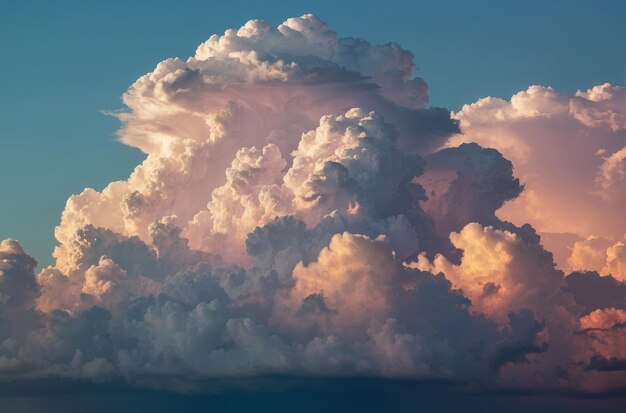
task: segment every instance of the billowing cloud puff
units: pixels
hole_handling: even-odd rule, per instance
[[[604,84],[572,95],[560,93],[551,88],[534,86],[513,96],[509,101],[488,97],[466,106],[454,116],[460,121],[463,134],[452,137],[447,146],[470,141],[498,149],[504,156],[512,160],[515,172],[526,187],[522,196],[508,203],[498,212],[498,216],[518,224],[531,223],[543,237],[548,248],[554,250],[559,265],[563,268],[602,270],[604,263],[596,260],[598,267],[581,267],[581,248],[575,248],[571,257],[567,247],[572,248],[574,242],[593,237],[606,239],[614,243],[626,233],[626,218],[622,212],[624,204],[624,151],[626,147],[626,88]]]
[[[626,310],[612,308],[605,308],[596,310],[581,318],[580,322],[582,331],[579,339],[585,343],[579,345],[578,358],[585,366],[586,375],[582,376],[582,385],[591,390],[599,391],[608,388],[614,389],[622,387],[626,384],[626,350],[626,335],[624,331],[626,324]]]
[[[626,184],[626,147],[625,147],[605,158],[601,166],[597,177],[597,181],[600,188],[600,195],[609,201],[617,199],[616,200],[623,202],[626,201],[624,187]]]
[[[499,226],[505,225],[494,214],[507,201],[518,196],[522,190],[519,180],[513,176],[511,163],[496,150],[483,148],[473,143],[441,150],[426,157],[426,172],[415,180],[425,188],[427,198],[420,204],[434,221],[440,235],[445,238],[453,231],[460,231],[467,222],[480,222],[484,224]]]
[[[572,259],[603,266],[612,276],[587,273],[563,275],[531,226],[500,213],[514,203],[534,199],[540,204],[562,184],[564,196],[546,206],[547,214],[576,192],[571,176],[551,175],[550,155],[564,144],[560,134],[573,133],[586,150],[593,145],[594,167],[584,167],[577,184],[592,190],[581,199],[614,207],[617,198],[597,195],[619,189],[622,143],[612,141],[624,125],[619,100],[623,90],[604,85],[572,97],[536,86],[508,101],[486,99],[464,108],[453,120],[445,109],[428,108],[426,82],[413,76],[413,55],[396,44],[373,45],[362,39],[340,38],[315,16],[304,15],[272,28],[264,21],[251,21],[201,44],[192,58],[166,60],[135,82],[123,96],[126,109],[115,114],[123,123],[119,140],[144,151],[147,157],[125,181],[112,182],[100,192],[89,188],[69,199],[56,232],[55,264],[35,275],[36,263],[11,239],[0,243],[0,379],[67,377],[91,380],[122,379],[130,384],[195,389],[221,380],[277,375],[472,380],[494,385],[601,390],[608,365],[619,366],[623,355],[605,343],[622,341],[624,247],[615,239],[599,247],[584,229],[569,226],[566,212],[549,228],[530,215],[528,219],[542,231],[569,231],[579,235]],[[542,153],[533,145],[555,130],[555,138]],[[596,143],[581,140],[589,130],[601,131]],[[549,175],[545,187],[533,178],[533,173]],[[602,242],[614,235],[597,226]],[[623,380],[624,372],[612,366],[611,375]],[[594,293],[612,290],[605,303]]]
[[[511,232],[482,226],[476,223],[467,224],[459,233],[451,233],[450,238],[453,245],[464,252],[459,266],[452,263],[442,254],[438,254],[431,264],[424,255],[420,255],[418,261],[412,265],[422,270],[437,273],[441,272],[472,301],[472,309],[499,322],[508,322],[508,313],[529,309],[538,315],[552,315],[555,306],[567,308],[573,306],[573,299],[562,292],[564,281],[563,274],[555,268],[551,255],[544,250],[541,245],[527,242]]]
[[[575,242],[571,249],[571,254],[568,260],[569,264],[574,268],[586,270],[597,270],[606,275],[610,275],[622,281],[626,281],[626,249],[623,241],[612,243],[609,239],[591,236],[584,240]]]
[[[35,279],[34,272],[37,262],[31,257],[27,255],[17,241],[9,239],[0,242],[0,302],[6,311],[17,310],[25,310],[32,309],[34,301],[38,292],[38,285]]]
[[[394,290],[402,286],[402,265],[395,260],[392,250],[386,247],[386,240],[380,239],[372,240],[364,236],[347,233],[334,235],[327,248],[322,249],[317,260],[305,267],[301,262],[293,270],[295,285],[290,294],[290,298],[296,311],[306,310],[307,302],[320,300],[318,304],[329,310],[323,316],[329,319],[319,327],[337,331],[353,329],[364,333],[371,322],[385,320],[391,315],[392,301],[398,292]]]
[[[611,246],[607,249],[607,254],[606,267],[603,272],[613,275],[616,278],[622,281],[626,282],[626,247],[624,243],[620,241],[615,244]]]
[[[297,149],[292,152],[289,169],[277,145],[269,144],[262,148],[244,148],[239,151],[230,167],[226,169],[227,182],[214,190],[206,211],[198,212],[185,230],[195,248],[220,252],[224,256],[245,255],[244,244],[247,234],[257,226],[265,224],[278,215],[294,215],[306,222],[309,227],[314,227],[327,215],[335,211],[353,216],[357,215],[371,219],[392,215],[402,202],[403,192],[420,191],[410,180],[421,172],[421,163],[417,157],[401,153],[395,145],[398,132],[374,112],[367,113],[360,109],[352,109],[339,116],[323,116],[317,129],[302,134]]]
[[[0,242],[0,340],[9,346],[29,333],[29,326],[36,316],[34,309],[36,299],[39,294],[39,286],[35,277],[35,269],[37,262],[31,257],[27,255],[17,241],[10,239]]]

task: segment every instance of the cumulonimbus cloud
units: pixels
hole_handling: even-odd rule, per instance
[[[587,226],[612,216],[586,218],[593,205],[619,203],[623,166],[620,143],[612,140],[623,128],[622,89],[604,85],[572,97],[536,86],[508,101],[484,99],[451,116],[447,110],[427,107],[427,83],[413,76],[413,55],[396,44],[373,45],[362,39],[340,38],[314,15],[291,18],[276,28],[256,20],[201,43],[193,58],[164,60],[150,73],[137,80],[123,96],[126,109],[115,114],[123,123],[119,140],[144,151],[147,157],[125,181],[111,182],[102,192],[89,189],[69,198],[56,233],[55,265],[35,274],[35,263],[14,240],[3,241],[0,247],[0,377],[5,380],[55,376],[102,380],[122,378],[133,384],[167,385],[169,378],[181,383],[282,374],[305,376],[363,376],[471,380],[501,385],[598,391],[626,385],[625,354],[614,349],[623,342],[624,309],[617,296],[605,305],[592,294],[612,283],[623,289],[624,247],[616,240],[603,263],[616,278],[587,272],[564,276],[532,226],[503,214],[517,202],[538,202],[548,215],[579,192],[584,205],[577,210]],[[598,130],[599,138],[579,148],[581,156],[596,162],[580,173],[584,180],[551,177],[552,155],[573,148],[560,137],[576,132],[575,139]],[[552,230],[586,235],[581,226],[567,224],[568,214],[550,228],[536,215],[520,213],[543,234]],[[540,154],[537,148],[544,134],[559,132]],[[614,236],[599,225],[596,232],[605,237]],[[533,174],[551,176],[542,184]]]
[[[617,251],[626,233],[626,215],[622,213],[626,200],[626,88],[604,84],[573,94],[560,93],[549,87],[533,86],[513,96],[509,101],[488,97],[466,106],[453,116],[460,121],[463,133],[450,138],[447,144],[454,146],[461,142],[469,141],[496,148],[513,162],[516,174],[525,185],[524,193],[499,211],[498,215],[517,224],[530,223],[541,233],[545,244],[554,252],[558,265],[565,270],[596,270],[623,278],[623,274],[611,261],[623,259]],[[606,252],[610,246],[613,252]]]

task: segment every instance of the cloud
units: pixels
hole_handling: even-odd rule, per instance
[[[362,39],[341,38],[313,15],[289,19],[275,29],[261,20],[207,39],[190,59],[167,59],[133,84],[123,97],[126,108],[116,114],[123,123],[119,140],[144,151],[147,157],[126,180],[109,183],[101,192],[89,188],[69,198],[56,231],[55,264],[34,275],[36,263],[12,240],[0,245],[0,376],[5,380],[56,378],[126,381],[129,385],[197,390],[202,382],[273,376],[320,377],[363,377],[466,381],[495,386],[534,388],[602,390],[601,381],[624,373],[617,369],[623,354],[602,343],[621,342],[619,324],[601,324],[622,317],[623,244],[612,240],[602,253],[582,229],[568,226],[569,210],[553,222],[558,229],[581,234],[571,262],[606,266],[613,276],[563,274],[531,225],[501,215],[512,203],[531,201],[551,215],[582,187],[606,192],[598,173],[619,185],[619,145],[613,141],[623,124],[619,103],[621,89],[604,85],[573,97],[535,86],[507,101],[489,98],[465,107],[453,120],[447,110],[427,107],[427,83],[414,76],[413,55],[396,44],[374,45]],[[563,137],[571,133],[584,149],[584,181],[551,174],[557,150],[573,151]],[[609,199],[587,191],[581,200],[612,205]],[[535,145],[554,131],[555,138],[541,154]],[[582,142],[585,131],[601,130],[598,142]],[[594,294],[609,288],[615,292],[604,303]],[[551,229],[534,215],[528,219],[542,231]],[[532,178],[533,173],[548,175],[545,185]],[[554,200],[555,188],[563,188],[566,197]],[[597,226],[603,240],[614,235]],[[608,156],[596,155],[599,144]]]
[[[512,160],[515,173],[526,187],[521,197],[509,202],[498,212],[498,216],[517,224],[530,223],[542,234],[551,236],[551,248],[559,250],[564,247],[560,242],[568,242],[565,246],[572,247],[572,241],[565,241],[564,236],[557,240],[554,233],[575,234],[581,238],[597,237],[616,242],[626,234],[626,224],[620,211],[624,204],[623,188],[626,115],[626,93],[623,87],[605,84],[572,94],[561,93],[549,87],[533,86],[512,96],[510,101],[489,97],[464,106],[462,110],[454,115],[460,122],[463,134],[453,136],[446,145],[455,146],[462,142],[474,142],[497,149],[507,158]],[[559,254],[559,264],[562,269],[601,270],[604,264],[599,262],[593,267],[586,267],[589,263],[580,261],[580,249],[574,249],[574,255],[568,259]]]
[[[586,365],[585,370],[590,373],[583,380],[582,384],[591,390],[597,391],[608,388],[616,389],[622,387],[626,384],[624,373],[624,363],[626,359],[624,327],[626,320],[626,310],[611,308],[605,308],[596,310],[581,318],[582,333],[580,339],[586,345],[580,345],[578,357]]]
[[[583,306],[584,310],[583,314],[587,314],[595,310],[606,308],[622,308],[626,307],[626,284],[618,280],[611,276],[602,276],[595,272],[573,272],[567,276],[565,280],[568,288],[577,304]]]
[[[29,310],[33,308],[34,300],[38,293],[38,285],[36,282],[34,271],[37,263],[34,259],[26,254],[18,242],[8,238],[0,243],[0,302],[4,311],[23,310]]]
[[[604,270],[605,273],[613,275],[616,278],[626,283],[626,247],[624,243],[620,241],[611,246],[607,250],[607,255],[606,266]]]
[[[604,275],[610,275],[619,280],[626,281],[626,251],[623,240],[613,243],[608,239],[592,236],[587,239],[575,242],[571,248],[571,254],[568,260],[569,264],[574,268],[586,270],[593,270],[595,269]]]
[[[474,143],[444,149],[426,156],[426,172],[415,179],[424,187],[427,199],[421,202],[421,206],[434,221],[440,236],[445,237],[453,231],[460,231],[468,222],[479,222],[484,224],[500,226],[505,225],[497,218],[495,213],[506,201],[516,198],[522,190],[519,180],[513,176],[511,162],[506,159],[495,149],[483,148]]]
[[[18,242],[11,239],[0,241],[0,339],[6,349],[1,355],[3,363],[0,367],[0,374],[4,371],[10,371],[19,367],[22,363],[17,354],[18,343],[26,338],[30,332],[31,326],[36,323],[38,316],[35,310],[35,300],[39,294],[39,288],[34,271],[37,263],[33,258],[26,254]]]
[[[508,322],[508,313],[529,309],[538,314],[549,314],[553,311],[545,306],[567,306],[573,304],[569,296],[560,292],[564,285],[563,274],[555,268],[550,254],[543,249],[541,245],[526,242],[515,234],[508,231],[485,227],[476,223],[467,224],[459,233],[451,233],[450,238],[453,245],[464,252],[459,265],[452,264],[444,255],[437,255],[431,264],[423,254],[414,265],[418,268],[435,273],[442,273],[472,301],[472,309],[499,322]],[[550,297],[549,301],[544,300],[546,295]]]

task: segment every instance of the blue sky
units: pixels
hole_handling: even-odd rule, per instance
[[[465,2],[374,1],[221,1],[156,1],[149,2],[95,1],[7,1],[0,4],[0,49],[3,58],[0,67],[0,171],[0,238],[15,237],[44,264],[48,264],[54,243],[53,231],[68,196],[89,186],[100,189],[112,180],[125,178],[142,158],[141,153],[114,141],[119,121],[101,112],[121,108],[120,96],[132,82],[167,57],[191,55],[199,43],[215,33],[243,24],[247,19],[262,18],[276,25],[288,17],[313,12],[344,36],[365,37],[372,42],[397,42],[415,53],[420,76],[430,84],[431,104],[455,109],[488,95],[506,98],[532,84],[550,85],[566,93],[605,82],[623,85],[625,65],[626,1],[528,1],[515,3],[494,1]]]

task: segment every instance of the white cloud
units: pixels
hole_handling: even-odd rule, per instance
[[[523,189],[513,172],[520,173],[528,187],[517,211],[543,230],[566,230],[584,234],[586,229],[567,220],[573,216],[586,220],[588,211],[606,213],[588,222],[602,237],[612,236],[605,221],[615,205],[591,192],[620,186],[620,143],[615,140],[624,123],[619,104],[623,91],[606,85],[572,96],[535,86],[507,101],[489,98],[470,105],[456,115],[467,134],[462,136],[447,110],[427,108],[427,84],[413,75],[413,55],[396,44],[373,45],[362,39],[340,38],[315,16],[304,15],[274,28],[256,20],[201,43],[193,58],[165,60],[135,82],[124,96],[120,141],[143,150],[147,156],[127,180],[110,183],[101,193],[90,188],[69,198],[56,233],[55,265],[34,276],[35,263],[14,240],[2,241],[0,251],[0,378],[72,377],[92,380],[121,378],[135,385],[169,386],[173,382],[187,390],[204,379],[234,379],[267,375],[352,376],[474,380],[537,387],[576,387],[594,377],[606,378],[606,372],[589,373],[580,363],[622,355],[600,347],[603,341],[578,330],[596,319],[596,310],[610,319],[615,311],[585,302],[572,283],[567,283],[530,225],[501,221],[495,213]],[[623,244],[611,242],[605,263],[615,277],[585,277],[597,284],[622,277]],[[482,143],[436,150],[472,138]],[[562,175],[553,163],[568,160]]]
[[[556,234],[576,234],[581,240],[592,236],[616,241],[626,233],[625,215],[620,212],[624,207],[623,184],[624,177],[623,154],[626,144],[626,88],[604,84],[572,95],[558,92],[549,87],[533,86],[513,96],[509,101],[487,97],[465,107],[454,116],[460,121],[463,134],[452,137],[447,145],[456,145],[461,142],[471,141],[498,149],[503,155],[513,161],[514,171],[526,187],[521,197],[507,203],[497,215],[518,225],[529,222],[542,234],[549,236],[555,249],[563,249],[558,243],[565,241],[566,236],[557,239]],[[568,259],[559,254],[559,265],[565,269],[585,269],[571,265],[577,258]],[[570,236],[567,246],[573,247]]]

